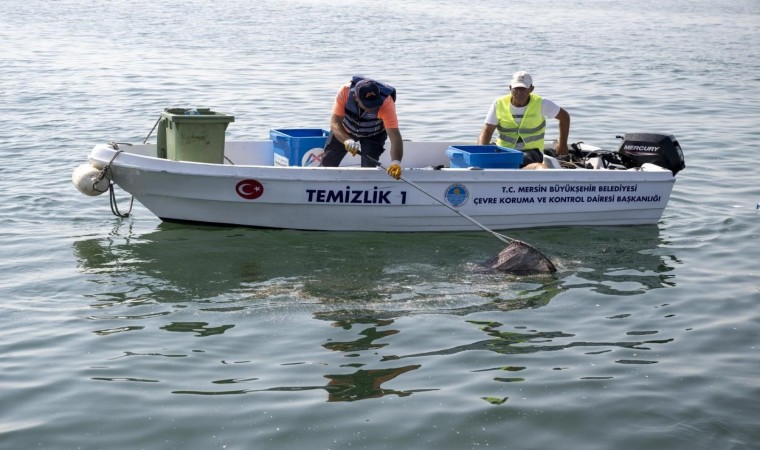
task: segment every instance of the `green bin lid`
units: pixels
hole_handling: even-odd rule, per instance
[[[189,108],[167,108],[160,114],[166,119],[173,122],[234,122],[234,116],[213,111],[208,108],[197,108],[193,109]]]

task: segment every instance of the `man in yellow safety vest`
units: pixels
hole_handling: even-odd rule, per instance
[[[515,73],[510,83],[510,93],[495,100],[490,109],[478,140],[479,144],[484,145],[489,144],[494,132],[498,130],[496,145],[524,151],[524,155],[522,167],[532,163],[539,163],[543,161],[546,122],[545,117],[556,118],[559,122],[559,138],[555,149],[556,155],[560,156],[568,154],[568,137],[570,125],[570,116],[568,112],[552,101],[533,94],[534,87],[531,75],[523,70]]]

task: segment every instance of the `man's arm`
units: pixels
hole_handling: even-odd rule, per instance
[[[345,129],[343,125],[343,121],[344,117],[336,114],[332,114],[331,119],[331,123],[330,128],[332,133],[339,142],[345,142],[345,140],[352,138]]]
[[[568,140],[570,125],[570,116],[568,112],[561,107],[560,110],[556,117],[559,122],[559,137],[558,142],[556,148],[558,155],[566,155],[569,153],[568,146]]]
[[[402,137],[398,128],[388,128],[386,130],[391,143],[391,153],[390,153],[392,161],[401,161],[403,157],[403,141]]]
[[[485,124],[478,139],[478,144],[483,145],[490,144],[491,139],[496,128],[496,125],[489,124]]]

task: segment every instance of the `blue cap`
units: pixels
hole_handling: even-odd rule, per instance
[[[354,90],[361,103],[365,108],[372,109],[380,107],[385,99],[380,96],[380,89],[374,81],[365,79],[365,80],[360,81],[355,85]]]

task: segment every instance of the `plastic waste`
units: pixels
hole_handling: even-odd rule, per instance
[[[185,111],[184,115],[200,115],[200,112],[196,109],[198,108],[190,108]]]

